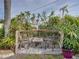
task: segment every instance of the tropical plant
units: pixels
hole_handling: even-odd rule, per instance
[[[15,40],[14,39],[10,37],[7,37],[3,39],[2,40],[0,43],[0,49],[10,49],[15,47]]]
[[[61,13],[62,11],[62,17],[66,16],[65,15],[65,12],[69,13],[68,12],[68,8],[67,10],[68,5],[63,6],[62,8],[60,8]]]
[[[4,36],[4,33],[3,28],[0,28],[0,38],[1,40]]]
[[[39,26],[41,27],[39,28],[49,29],[61,31],[64,33],[64,48],[68,49],[66,48],[70,49],[74,48],[73,49],[75,48],[76,50],[75,51],[78,51],[79,49],[77,50],[77,48],[79,45],[78,46],[79,40],[79,20],[78,22],[79,19],[73,16],[67,15],[66,14],[63,20],[64,20],[63,23],[61,19],[60,21],[61,18],[57,16],[54,16],[50,17],[47,23],[47,24]]]
[[[12,19],[10,28],[9,32],[10,31],[9,35],[14,37],[15,39],[15,32],[18,30],[31,30],[32,28],[31,24],[29,23],[26,17],[28,16],[24,15],[26,14],[21,12],[22,13],[16,16],[16,17]]]
[[[49,18],[54,16],[54,11],[52,11],[49,16]]]
[[[41,20],[44,21],[48,20],[47,19],[47,16],[45,11],[43,11],[41,16]]]
[[[2,19],[0,19],[0,23],[4,23],[4,20]]]
[[[35,16],[36,18],[35,14],[32,14],[31,21],[33,25],[35,21]]]
[[[24,13],[27,21],[30,22],[31,15],[30,11],[25,11]]]

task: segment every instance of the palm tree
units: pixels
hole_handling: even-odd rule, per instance
[[[40,21],[40,17],[41,17],[40,13],[38,13],[36,22],[38,23]]]
[[[41,18],[42,21],[46,21],[47,18],[46,13],[47,12],[43,11]]]
[[[68,12],[68,8],[67,10],[68,5],[63,6],[65,7],[60,8],[60,10],[62,13],[62,19],[64,16],[66,11],[67,14]]]
[[[49,16],[50,19],[53,15],[54,17],[54,11],[52,11]]]
[[[5,36],[6,38],[9,32],[9,29],[11,21],[11,0],[4,0],[4,21],[5,19],[4,24],[4,28]]]
[[[26,23],[27,20],[24,18],[26,17],[25,13],[21,12],[18,16],[19,19],[18,20],[22,23]]]
[[[54,11],[52,11],[50,15],[51,16],[55,15],[54,14]]]
[[[30,11],[27,11],[27,13],[25,10],[26,17],[29,22],[31,14]]]
[[[41,16],[40,13],[38,13],[37,16],[38,20]]]
[[[36,23],[38,24],[39,20],[40,22],[40,18],[41,16],[39,12],[37,15]]]
[[[36,17],[35,14],[32,14],[31,20],[34,25],[35,17]]]

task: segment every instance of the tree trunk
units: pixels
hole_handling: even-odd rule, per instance
[[[4,0],[4,31],[5,35],[4,35],[6,38],[9,32],[9,29],[11,21],[11,0]]]

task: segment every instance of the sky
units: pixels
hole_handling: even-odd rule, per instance
[[[32,13],[36,13],[34,14],[41,13],[44,11],[46,11],[48,15],[52,10],[55,11],[55,15],[60,15],[61,14],[59,10],[59,9],[65,5],[68,5],[69,14],[75,16],[79,16],[79,0],[12,0],[11,3],[12,3],[11,8],[11,17],[13,17],[17,15],[21,12],[26,11],[30,11]],[[3,19],[4,17],[4,0],[0,0],[0,19]]]

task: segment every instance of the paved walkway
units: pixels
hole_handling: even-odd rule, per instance
[[[26,55],[20,54],[22,55],[16,55],[10,50],[0,50],[0,59],[25,59]]]
[[[25,59],[25,56],[27,55],[19,55],[15,56],[16,55],[5,58],[2,59]]]
[[[19,55],[14,55],[6,57],[1,57],[0,59],[25,59],[26,55],[21,55],[23,54]]]
[[[4,59],[12,56],[14,57],[14,53],[10,50],[0,50],[0,59]]]
[[[12,57],[2,58],[5,59],[16,59],[16,57],[14,56],[10,56]]]

